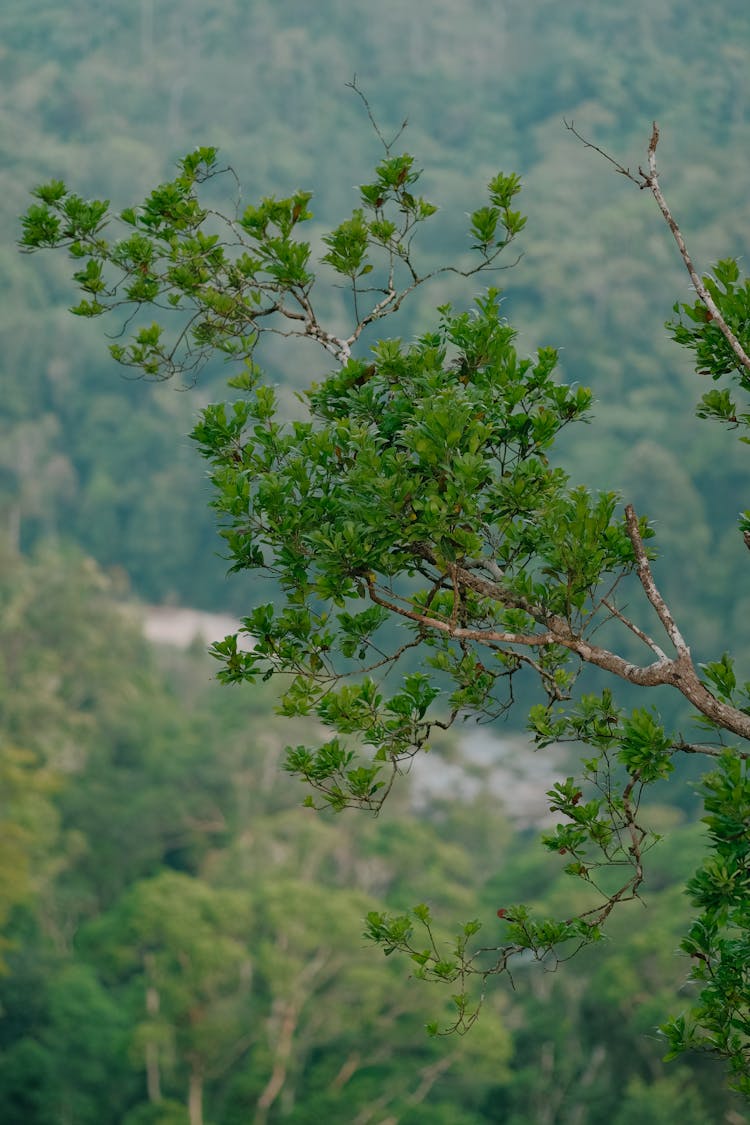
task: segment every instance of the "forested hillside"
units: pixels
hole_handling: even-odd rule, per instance
[[[697,803],[685,789],[651,812],[668,837],[651,855],[645,909],[635,902],[613,923],[611,941],[553,972],[519,963],[511,988],[495,988],[469,1037],[430,1040],[423,1029],[451,1000],[405,979],[404,964],[380,958],[361,938],[365,913],[428,901],[445,917],[488,916],[519,899],[562,911],[571,892],[557,862],[536,847],[539,826],[514,822],[479,768],[478,795],[459,799],[404,786],[378,821],[300,810],[301,791],[280,769],[283,745],[305,735],[274,715],[271,689],[220,689],[202,652],[152,651],[122,604],[136,600],[242,613],[249,609],[245,577],[226,575],[201,462],[187,437],[200,406],[226,393],[223,365],[211,364],[193,386],[128,380],[109,358],[105,339],[66,311],[76,300],[63,262],[18,254],[19,216],[34,185],[54,177],[121,207],[135,203],[197,145],[212,144],[236,173],[219,204],[313,189],[313,240],[352,209],[381,152],[360,100],[345,84],[355,75],[389,137],[408,118],[405,144],[425,169],[424,192],[440,206],[436,240],[425,252],[442,262],[463,245],[467,203],[499,169],[521,173],[527,225],[517,266],[497,275],[524,354],[546,343],[560,349],[562,377],[594,389],[594,423],[560,442],[571,475],[591,485],[620,489],[659,529],[661,587],[688,621],[697,657],[747,656],[747,554],[735,531],[737,511],[747,505],[747,447],[689,416],[704,388],[662,328],[676,300],[689,300],[689,280],[653,202],[565,130],[566,119],[627,165],[643,163],[653,118],[660,123],[662,181],[700,268],[747,251],[750,212],[746,188],[750,147],[750,8],[741,0],[708,7],[693,0],[466,1],[274,3],[270,0],[142,0],[137,4],[6,0],[0,12],[1,114],[8,141],[0,178],[3,277],[0,427],[0,836],[0,1121],[16,1125],[207,1125],[339,1122],[360,1125],[590,1125],[738,1123],[747,1119],[718,1066],[691,1056],[664,1066],[656,1025],[683,1004],[686,961],[674,953],[691,911],[680,889],[700,853]],[[255,357],[270,371],[291,416],[299,409],[293,393],[327,368],[325,355],[264,338]],[[417,293],[387,330],[409,340],[432,323],[435,306],[467,297],[449,274]]]
[[[50,533],[70,535],[104,564],[123,566],[141,595],[213,608],[243,604],[241,588],[224,582],[210,516],[196,500],[202,472],[182,435],[223,374],[215,369],[192,393],[126,384],[92,335],[62,312],[72,299],[61,270],[19,258],[11,245],[30,185],[55,175],[122,206],[137,201],[151,184],[172,174],[176,159],[199,143],[216,144],[241,179],[244,200],[311,187],[319,230],[357,202],[350,186],[367,178],[379,149],[356,97],[344,87],[355,71],[387,129],[409,117],[408,145],[429,173],[424,189],[441,204],[443,241],[434,248],[436,259],[450,252],[463,236],[466,197],[500,167],[523,174],[528,221],[519,268],[499,277],[528,349],[545,342],[561,348],[566,377],[592,386],[598,401],[596,432],[573,452],[587,478],[627,489],[638,506],[646,497],[670,544],[691,527],[691,549],[678,588],[701,594],[706,637],[711,643],[730,620],[720,594],[728,575],[711,573],[710,543],[734,503],[743,453],[720,446],[720,434],[669,424],[677,405],[698,394],[683,359],[665,338],[661,325],[689,284],[655,208],[564,130],[563,119],[573,120],[626,163],[643,162],[652,116],[660,118],[664,182],[699,263],[744,252],[747,226],[743,160],[749,127],[743,61],[748,17],[743,3],[725,3],[721,22],[693,3],[642,4],[637,18],[613,2],[568,7],[564,20],[550,4],[385,5],[375,17],[359,5],[179,4],[144,2],[138,5],[77,5],[59,13],[44,2],[5,6],[1,17],[6,66],[3,113],[14,148],[2,172],[6,281],[12,297],[3,303],[3,362],[9,388],[3,403],[6,520],[25,546]],[[452,289],[443,281],[408,307],[397,330],[414,333]],[[298,386],[320,358],[306,351],[296,372],[270,347],[265,358],[282,382]]]
[[[259,690],[251,699],[209,683],[210,663],[202,653],[153,655],[115,599],[118,590],[93,564],[45,552],[32,563],[4,556],[0,592],[0,714],[3,729],[0,912],[4,929],[0,1053],[0,1120],[15,1125],[115,1125],[337,1121],[525,1125],[533,1121],[631,1122],[638,1117],[668,1125],[678,1110],[686,1125],[741,1121],[719,1066],[689,1059],[664,1069],[655,1024],[678,1000],[685,967],[672,953],[689,912],[679,885],[696,861],[698,834],[679,811],[665,807],[654,814],[671,838],[651,862],[648,909],[620,919],[610,944],[552,972],[521,963],[514,972],[516,990],[495,990],[470,1036],[428,1039],[424,1023],[447,1016],[450,998],[404,978],[403,965],[376,957],[360,938],[367,910],[408,908],[418,892],[448,919],[469,911],[493,918],[498,906],[524,896],[553,911],[571,897],[566,878],[536,845],[538,826],[512,828],[500,798],[483,784],[474,798],[417,793],[419,817],[405,787],[379,820],[325,816],[298,807],[298,790],[279,768],[282,742],[300,736],[292,724],[271,718],[272,696]]]

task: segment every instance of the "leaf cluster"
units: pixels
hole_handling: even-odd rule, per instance
[[[141,204],[112,215],[107,200],[84,201],[57,179],[34,189],[36,200],[22,218],[21,249],[66,248],[74,263],[83,262],[71,275],[84,296],[70,311],[87,319],[123,308],[126,316],[119,335],[130,333],[129,342],[110,344],[110,354],[119,363],[153,379],[196,374],[217,353],[234,360],[250,360],[260,330],[313,338],[338,359],[345,359],[367,325],[398,309],[407,295],[434,275],[445,270],[469,275],[491,267],[501,250],[522,230],[526,219],[510,205],[521,186],[518,176],[497,174],[487,186],[490,205],[471,214],[471,227],[480,264],[461,271],[449,266],[436,271],[419,271],[412,246],[416,229],[438,210],[414,190],[420,175],[410,154],[392,155],[388,145],[373,182],[359,187],[361,206],[321,239],[328,250],[321,259],[350,285],[352,322],[348,337],[339,337],[322,327],[311,296],[316,277],[310,242],[299,237],[299,227],[313,218],[309,205],[313,193],[299,190],[285,198],[268,197],[231,215],[220,213],[199,199],[201,186],[220,174],[235,176],[232,168],[218,168],[216,148],[203,145],[179,160],[179,175],[154,189]],[[106,238],[107,226],[125,226],[125,237]],[[160,320],[141,323],[142,312],[158,309]]]
[[[668,323],[667,327],[675,341],[694,353],[697,374],[710,377],[715,383],[727,378],[746,394],[750,391],[750,371],[743,367],[734,351],[702,300],[698,299],[691,305],[679,303],[673,307],[678,319]],[[750,347],[750,281],[741,277],[738,263],[733,259],[723,259],[716,264],[712,275],[704,276],[702,280],[727,324],[744,347]],[[714,419],[734,428],[750,426],[750,412],[737,403],[730,389],[726,386],[709,390],[702,397],[696,410],[698,417]],[[750,438],[741,435],[740,440],[748,444]]]
[[[748,765],[727,748],[714,771],[704,777],[700,786],[706,809],[704,820],[710,843],[709,854],[686,886],[689,898],[699,912],[680,946],[691,959],[690,979],[698,985],[700,993],[688,1012],[672,1020],[662,1028],[669,1043],[669,1059],[687,1050],[708,1052],[724,1057],[729,1065],[731,1085],[747,1096],[750,1092],[750,923],[750,776]]]

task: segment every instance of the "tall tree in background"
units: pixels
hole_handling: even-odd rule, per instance
[[[478,945],[479,920],[468,920],[448,945],[440,943],[427,905],[405,915],[370,914],[367,931],[385,950],[406,952],[420,976],[453,985],[457,1030],[474,1022],[487,977],[506,971],[517,953],[550,961],[602,936],[602,927],[617,904],[640,897],[645,855],[656,839],[640,809],[647,788],[670,777],[678,755],[705,755],[715,766],[702,782],[710,852],[687,886],[699,914],[683,942],[701,991],[690,1012],[664,1026],[672,1053],[696,1047],[727,1057],[736,1086],[750,1094],[750,883],[750,793],[745,744],[750,740],[750,684],[739,681],[729,654],[696,666],[686,635],[654,580],[649,522],[612,493],[577,488],[550,458],[559,431],[590,413],[591,393],[556,381],[554,347],[519,357],[495,286],[460,313],[443,304],[432,328],[412,344],[384,337],[370,344],[375,323],[396,312],[413,291],[444,271],[467,277],[498,269],[498,257],[523,229],[518,176],[500,173],[489,182],[485,201],[470,212],[470,249],[440,269],[421,269],[416,235],[437,209],[418,193],[416,163],[373,123],[385,149],[372,181],[359,186],[359,207],[323,238],[322,267],[349,295],[349,324],[344,328],[323,318],[311,244],[299,235],[312,215],[306,190],[223,215],[203,200],[204,184],[219,173],[216,150],[202,147],[181,160],[178,176],[115,217],[103,201],[88,202],[57,181],[39,187],[24,221],[23,248],[68,247],[83,296],[72,312],[90,318],[124,307],[128,334],[109,347],[115,360],[151,378],[194,377],[218,353],[237,364],[235,401],[207,406],[193,435],[211,464],[217,509],[234,570],[266,571],[278,582],[279,600],[256,607],[242,622],[254,648],[244,652],[235,635],[214,646],[226,683],[287,676],[283,713],[314,716],[334,733],[322,746],[289,748],[286,768],[307,782],[324,805],[378,809],[404,766],[457,718],[490,719],[510,711],[518,676],[533,680],[543,692],[528,718],[538,746],[568,740],[588,747],[580,772],[550,790],[550,807],[561,819],[543,843],[564,857],[565,871],[584,888],[572,917],[535,919],[523,905],[497,904],[503,934]],[[750,290],[733,262],[719,262],[713,277],[699,278],[658,184],[653,131],[646,170],[630,177],[653,193],[676,239],[697,291],[696,304],[678,309],[672,332],[719,385],[702,398],[698,413],[741,429],[750,423],[729,386],[750,390]],[[286,423],[254,357],[258,337],[267,332],[313,340],[332,357],[336,369],[304,394],[307,419]],[[683,696],[688,734],[667,730],[647,698],[636,708],[620,707],[600,677],[575,689],[586,665],[639,690],[669,688]],[[176,325],[149,321],[152,308],[171,312]],[[389,693],[387,674],[402,668],[401,685]],[[125,235],[111,240],[103,232],[112,220]],[[739,530],[750,536],[750,512],[745,512]]]

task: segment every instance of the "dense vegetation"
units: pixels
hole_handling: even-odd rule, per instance
[[[289,807],[294,792],[275,773],[286,731],[270,725],[272,701],[258,688],[251,700],[198,690],[208,674],[196,656],[162,672],[110,603],[127,579],[142,597],[247,609],[243,582],[226,582],[195,456],[183,439],[197,407],[215,395],[224,371],[215,364],[187,394],[117,379],[93,338],[67,317],[62,271],[31,269],[8,248],[2,326],[7,393],[2,406],[2,508],[9,544],[4,581],[3,773],[7,797],[3,884],[6,933],[0,1096],[3,1121],[154,1122],[258,1120],[593,1122],[742,1120],[715,1071],[696,1058],[662,1070],[654,1026],[671,1010],[687,969],[672,953],[690,913],[679,889],[699,854],[694,803],[683,794],[653,818],[677,829],[651,858],[649,911],[616,923],[618,941],[551,975],[518,969],[514,996],[494,996],[469,1040],[434,1043],[418,1031],[442,1000],[403,986],[403,968],[356,953],[364,912],[409,909],[417,892],[451,921],[523,899],[557,913],[572,893],[529,844],[537,829],[513,833],[494,797],[454,806],[435,798],[417,822],[406,798],[376,824],[313,820]],[[677,610],[690,606],[691,636],[700,659],[732,646],[742,656],[746,556],[730,528],[742,501],[744,452],[686,419],[695,380],[659,331],[684,283],[654,214],[578,149],[560,126],[562,116],[586,122],[609,149],[639,158],[654,114],[663,125],[666,165],[681,172],[670,196],[700,260],[742,253],[748,216],[741,162],[747,143],[744,4],[727,4],[720,26],[698,4],[570,5],[562,19],[557,5],[433,5],[427,22],[413,6],[310,5],[151,4],[80,6],[59,13],[44,2],[6,5],[1,18],[9,74],[4,113],[13,130],[15,159],[2,170],[5,204],[18,213],[28,185],[58,176],[121,205],[172,173],[176,156],[204,141],[217,143],[241,174],[246,201],[316,183],[314,239],[356,202],[347,187],[366,178],[377,148],[341,87],[356,69],[383,121],[410,114],[409,147],[435,168],[428,192],[445,203],[435,262],[456,251],[468,179],[480,186],[501,166],[523,171],[531,230],[505,306],[522,328],[521,346],[560,345],[564,376],[595,389],[597,428],[564,450],[573,474],[594,484],[621,485],[637,506],[658,518],[661,549],[681,562],[658,578]],[[296,410],[290,390],[308,383],[313,357],[290,359],[270,343],[262,357],[290,414]],[[459,298],[445,277],[393,328],[408,339],[425,330],[435,304]],[[66,554],[71,542],[111,571],[108,576]]]
[[[60,270],[30,270],[11,245],[29,186],[54,177],[85,186],[88,193],[124,206],[173,173],[176,159],[199,143],[217,144],[241,177],[246,201],[315,184],[313,233],[319,233],[357,202],[351,187],[367,174],[378,154],[377,139],[364,127],[361,107],[343,86],[356,69],[382,123],[396,125],[409,114],[408,145],[431,170],[424,194],[442,200],[440,258],[463,239],[466,173],[481,187],[500,165],[523,174],[530,233],[507,300],[526,350],[547,342],[560,348],[564,374],[595,391],[598,425],[570,451],[585,478],[596,484],[603,462],[639,508],[646,499],[671,543],[690,525],[693,550],[673,591],[706,607],[700,625],[709,652],[733,619],[720,591],[735,583],[726,558],[708,550],[734,513],[743,455],[697,425],[669,423],[695,397],[688,369],[660,328],[687,283],[657,216],[566,134],[561,118],[576,119],[622,159],[640,161],[653,116],[663,129],[661,159],[674,210],[687,229],[699,262],[745,251],[747,204],[742,190],[747,98],[736,53],[748,18],[742,3],[724,5],[721,30],[697,4],[643,5],[637,19],[610,3],[554,17],[555,5],[506,5],[496,14],[477,1],[461,18],[447,4],[433,5],[428,28],[416,12],[393,5],[374,21],[350,5],[321,5],[312,13],[255,2],[251,17],[237,4],[111,6],[105,17],[86,2],[60,14],[41,2],[3,7],[1,32],[9,60],[5,107],[17,159],[1,172],[9,236],[3,273],[14,299],[3,304],[3,353],[9,388],[3,402],[5,509],[27,547],[40,536],[65,530],[104,564],[124,566],[137,590],[155,601],[168,596],[204,607],[244,606],[241,587],[225,581],[210,514],[196,501],[203,471],[183,441],[197,406],[215,394],[222,369],[207,372],[191,396],[106,377],[98,342],[62,312],[71,299]],[[412,307],[410,321],[395,328],[408,336],[426,325],[431,309],[457,292],[445,279]],[[300,385],[304,377],[269,344],[262,361],[284,384]],[[40,307],[51,331],[37,331]],[[682,69],[690,61],[689,91]]]
[[[740,1120],[720,1069],[696,1058],[663,1067],[655,1024],[678,1000],[685,969],[673,951],[690,912],[679,887],[700,853],[699,833],[679,811],[663,807],[656,822],[670,830],[669,843],[652,855],[649,908],[617,923],[611,943],[551,972],[517,965],[514,991],[495,992],[470,1036],[445,1040],[426,1037],[424,1022],[449,1015],[440,995],[404,978],[403,966],[376,958],[360,937],[366,910],[409,908],[416,888],[448,919],[473,911],[494,916],[497,905],[523,896],[552,911],[571,896],[557,864],[544,858],[536,842],[538,826],[511,826],[489,776],[475,797],[457,802],[451,793],[421,794],[419,816],[404,789],[377,821],[325,816],[296,808],[296,793],[279,769],[281,742],[300,737],[291,720],[280,731],[266,690],[251,699],[211,683],[208,658],[200,653],[155,657],[114,598],[112,582],[85,560],[42,554],[27,562],[5,555],[2,572],[0,712],[4,734],[0,912],[5,917],[0,1052],[0,1120],[21,1125],[139,1123],[368,1121],[468,1125],[556,1121],[672,1123],[677,1108],[686,1125]]]

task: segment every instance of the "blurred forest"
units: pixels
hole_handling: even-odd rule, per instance
[[[109,358],[101,334],[71,317],[65,262],[17,254],[18,220],[32,186],[53,177],[120,207],[135,203],[197,144],[217,145],[242,182],[243,200],[313,188],[316,237],[348,214],[380,151],[361,104],[344,85],[356,73],[386,134],[409,118],[404,144],[425,169],[424,192],[441,207],[439,241],[424,251],[445,262],[463,242],[467,211],[495,171],[519,171],[526,185],[519,204],[529,216],[518,267],[499,276],[523,352],[545,343],[560,348],[564,378],[591,386],[598,401],[592,426],[567,435],[560,449],[573,479],[622,492],[657,524],[660,580],[701,660],[731,649],[748,664],[746,555],[734,521],[744,506],[747,449],[692,414],[703,388],[662,326],[690,284],[654,204],[565,131],[564,118],[631,167],[643,161],[653,117],[659,120],[661,182],[702,270],[722,255],[744,256],[750,231],[750,9],[744,0],[661,0],[537,1],[357,0],[148,0],[54,5],[48,0],[5,0],[0,11],[4,161],[0,169],[2,398],[0,412],[0,1119],[6,1125],[312,1125],[323,1120],[360,1125],[673,1125],[739,1124],[749,1118],[725,1088],[722,1067],[695,1058],[664,1065],[656,1024],[679,1009],[688,966],[675,951],[690,911],[680,889],[700,850],[699,809],[687,788],[668,793],[650,815],[668,836],[651,855],[645,898],[614,919],[610,941],[552,972],[526,964],[488,997],[481,1021],[467,1038],[428,1039],[423,1028],[451,999],[405,978],[405,969],[365,947],[362,921],[368,909],[406,909],[422,898],[448,921],[474,913],[488,928],[502,905],[522,898],[557,909],[571,893],[557,863],[541,852],[535,816],[511,817],[516,793],[499,794],[476,761],[464,763],[465,791],[408,779],[378,821],[300,810],[301,791],[278,769],[285,743],[301,736],[275,714],[271,690],[218,688],[200,645],[182,653],[145,642],[132,603],[145,602],[241,613],[251,600],[244,578],[226,578],[202,465],[186,436],[199,406],[226,393],[222,365],[206,370],[192,388],[127,381]],[[258,354],[294,411],[294,394],[326,363],[322,355],[270,341]],[[419,293],[386,332],[410,337],[429,326],[437,303],[467,304],[472,294],[444,277]],[[462,748],[445,744],[431,770],[457,769]]]

